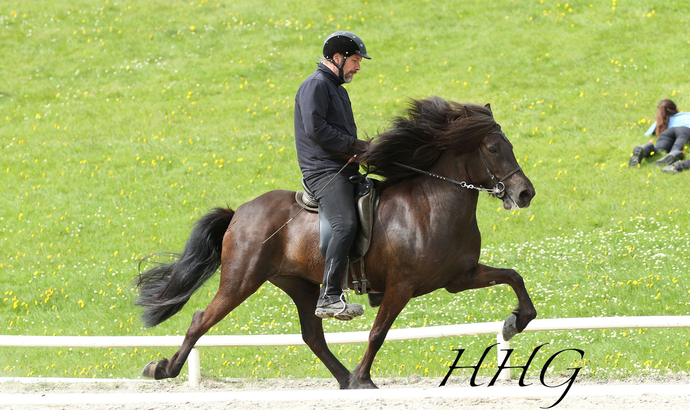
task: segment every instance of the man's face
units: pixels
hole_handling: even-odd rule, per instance
[[[360,69],[360,63],[362,59],[362,56],[356,54],[350,57],[345,60],[345,64],[343,67],[343,78],[346,84],[352,82],[353,77]]]

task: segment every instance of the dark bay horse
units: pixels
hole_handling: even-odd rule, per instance
[[[198,220],[177,262],[159,266],[140,275],[137,282],[140,294],[137,304],[144,307],[143,320],[148,327],[161,323],[179,311],[197,289],[220,268],[220,287],[207,309],[195,313],[181,347],[171,358],[149,363],[142,374],[157,379],[176,377],[198,339],[269,280],[292,298],[297,307],[304,341],[336,378],[341,388],[376,388],[370,377],[371,365],[393,323],[410,299],[443,288],[452,293],[507,283],[516,293],[518,306],[505,322],[503,331],[506,341],[524,329],[537,314],[521,277],[515,270],[490,267],[479,263],[481,238],[475,215],[480,187],[484,187],[501,199],[506,209],[526,208],[535,194],[534,187],[519,167],[509,142],[494,119],[489,106],[456,103],[434,98],[412,101],[404,115],[394,120],[390,129],[378,135],[375,142],[358,160],[386,179],[380,186],[380,202],[375,219],[372,244],[364,259],[371,288],[383,296],[361,363],[351,372],[328,350],[321,321],[314,313],[322,277],[324,260],[319,250],[317,216],[303,211],[267,242],[263,242],[300,210],[293,191],[280,190],[270,191],[240,206],[236,210],[216,208]]]

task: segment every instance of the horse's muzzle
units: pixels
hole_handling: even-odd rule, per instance
[[[519,182],[513,183],[508,183],[506,186],[506,192],[502,199],[505,210],[512,210],[526,208],[531,204],[531,200],[536,194],[535,189],[530,180],[523,174],[522,178],[520,178]]]

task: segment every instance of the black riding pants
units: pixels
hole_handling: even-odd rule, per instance
[[[317,194],[320,210],[328,220],[332,228],[332,235],[325,253],[325,266],[320,296],[340,296],[342,292],[342,282],[343,274],[348,267],[348,255],[357,230],[357,217],[354,199],[354,186],[349,180],[349,175],[342,173],[337,175],[333,173],[324,173],[312,176],[304,179],[307,185],[313,193]]]
[[[686,142],[690,139],[690,128],[682,126],[678,127],[668,128],[660,134],[654,148],[658,151],[664,151],[669,153],[677,151],[682,151]]]

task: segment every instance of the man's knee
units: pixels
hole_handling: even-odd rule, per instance
[[[356,233],[357,228],[358,224],[355,218],[352,218],[347,220],[341,220],[339,223],[332,226],[334,235],[338,234],[337,235],[341,237],[353,237]]]

